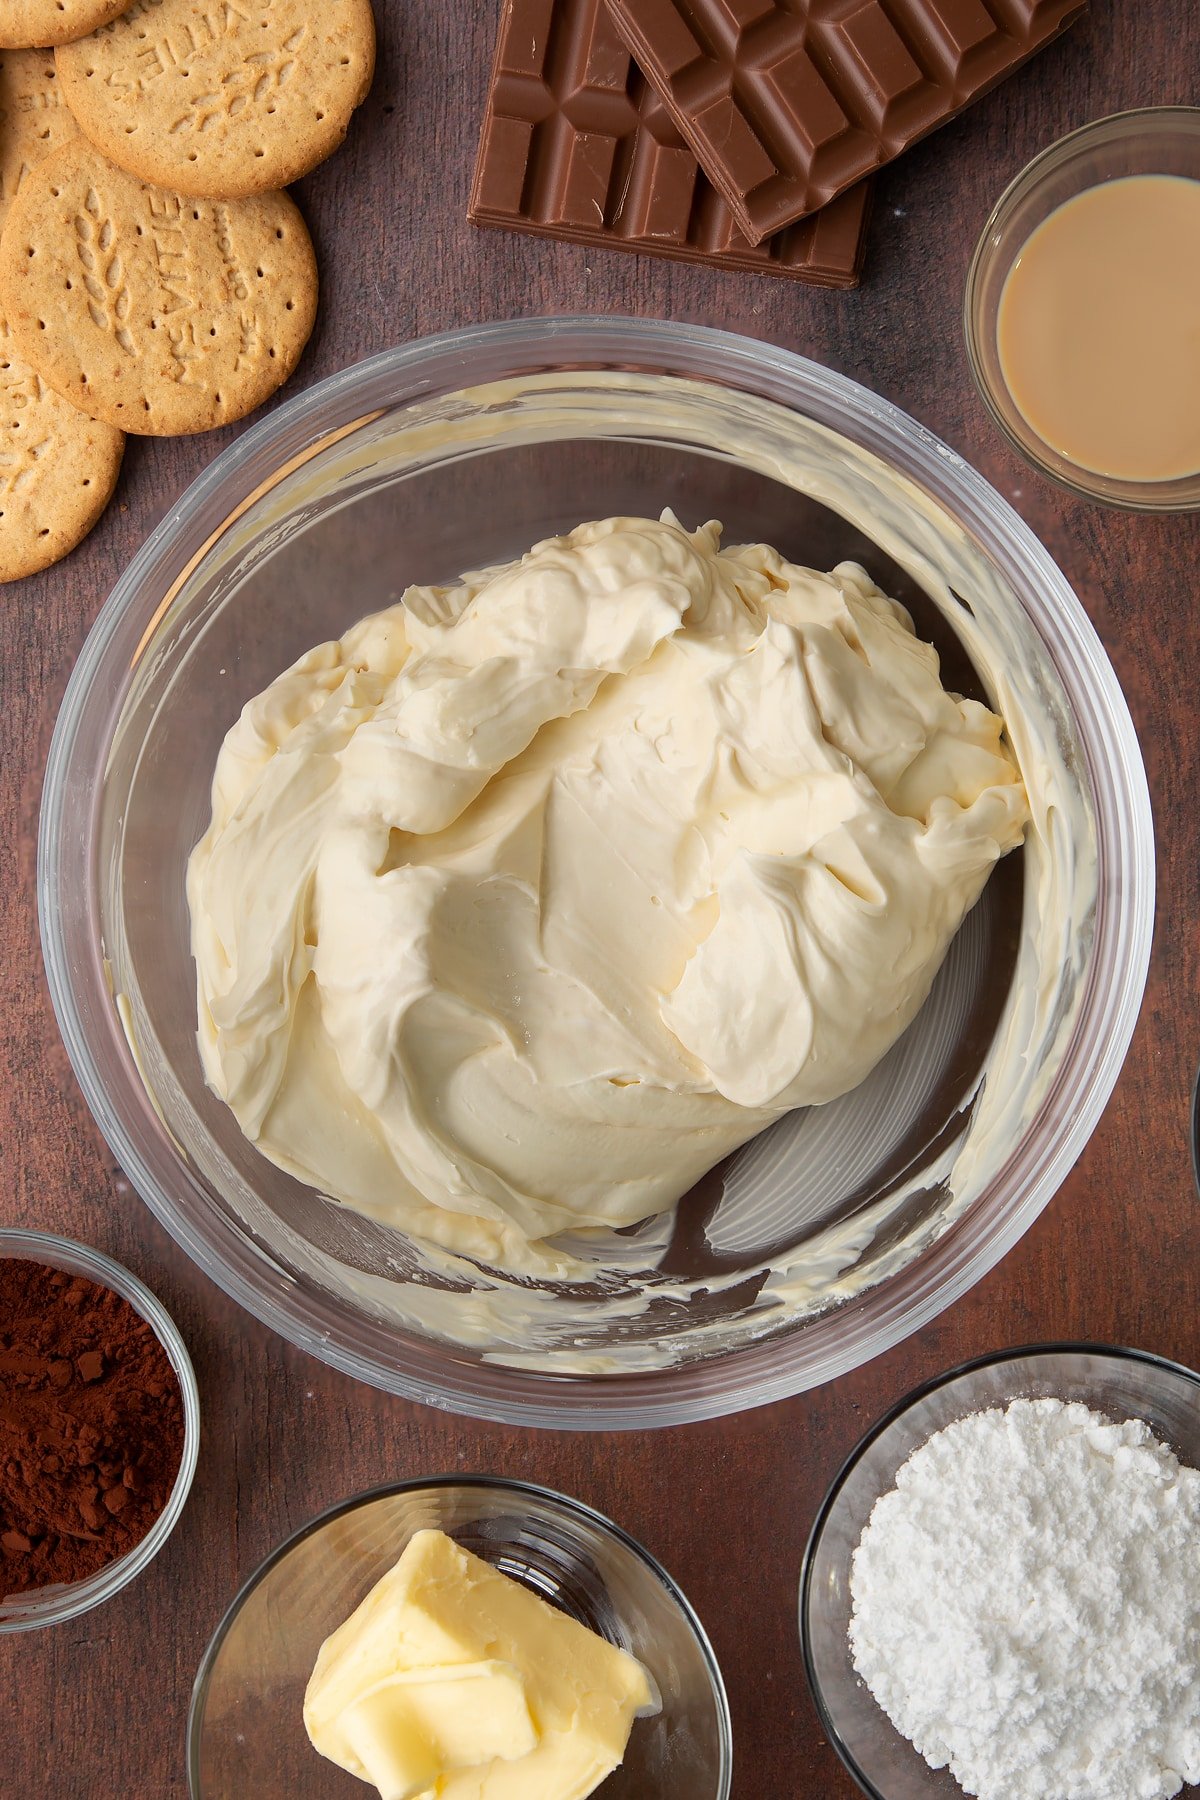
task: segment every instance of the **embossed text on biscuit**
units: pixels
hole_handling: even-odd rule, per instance
[[[168,376],[176,385],[202,388],[206,385],[203,380],[194,378],[192,365],[202,363],[204,350],[197,338],[195,321],[191,319],[172,321],[166,329],[171,360]]]
[[[105,75],[105,83],[114,93],[137,94],[162,76],[176,69],[187,70],[188,63],[211,46],[237,36],[242,27],[251,23],[250,15],[229,0],[221,0],[221,4],[210,7],[172,32],[152,38],[144,31],[137,34],[143,41],[133,54],[134,70],[124,67],[113,68]],[[130,13],[116,23],[127,27],[134,14]]]
[[[179,196],[163,190],[147,190],[146,197],[151,222],[149,233],[161,298],[159,310],[166,315],[191,308],[195,303],[191,290],[187,251],[187,241],[182,218],[183,204]]]
[[[249,277],[239,263],[234,243],[228,206],[216,206],[215,211],[217,230],[216,240],[229,290],[235,299],[243,301],[249,298],[251,290]]]

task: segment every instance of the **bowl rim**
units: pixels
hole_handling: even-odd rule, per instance
[[[0,1636],[49,1626],[73,1619],[110,1599],[140,1575],[167,1541],[184,1510],[198,1463],[200,1436],[199,1390],[190,1356],[177,1326],[155,1294],[137,1276],[106,1253],[68,1237],[36,1228],[0,1227],[0,1259],[10,1256],[59,1267],[56,1257],[69,1259],[68,1267],[81,1264],[87,1278],[120,1294],[151,1327],[170,1361],[180,1387],[183,1408],[184,1438],[179,1469],[166,1504],[143,1537],[128,1551],[83,1580],[72,1583],[57,1583],[12,1596],[0,1596]]]
[[[1088,1355],[1170,1371],[1200,1390],[1200,1372],[1167,1357],[1130,1346],[1091,1340],[1047,1340],[995,1350],[968,1359],[923,1381],[904,1394],[870,1426],[844,1459],[827,1488],[810,1529],[802,1560],[798,1591],[798,1626],[807,1683],[822,1729],[848,1773],[868,1800],[890,1800],[859,1766],[830,1711],[814,1665],[808,1620],[815,1559],[825,1530],[845,1484],[867,1451],[903,1416],[927,1397],[967,1376],[1011,1362],[1070,1355]]]
[[[1031,426],[1028,438],[1022,436],[1006,416],[984,367],[981,351],[981,321],[978,315],[978,290],[992,246],[992,238],[1004,215],[1034,191],[1051,165],[1067,160],[1088,139],[1114,133],[1117,127],[1134,130],[1138,124],[1174,118],[1195,135],[1200,146],[1200,105],[1174,103],[1122,109],[1089,121],[1047,144],[1009,181],[993,205],[973,249],[964,285],[961,319],[967,361],[974,386],[994,425],[1025,464],[1062,491],[1117,511],[1147,514],[1178,513],[1200,510],[1200,471],[1168,481],[1142,484],[1089,471],[1062,454],[1063,469],[1057,468],[1038,453],[1039,438]],[[1103,480],[1121,483],[1121,492],[1103,492],[1091,483]],[[1161,498],[1138,497],[1139,486],[1165,489]],[[1170,489],[1187,485],[1191,494],[1171,498]]]
[[[1025,522],[974,467],[899,408],[841,374],[763,341],[706,327],[648,319],[580,315],[493,322],[416,339],[342,370],[285,403],[226,448],[190,486],[124,569],[93,624],[67,684],[47,759],[38,844],[39,914],[48,985],[70,1060],[95,1121],[142,1199],[207,1274],[251,1314],[334,1367],[405,1397],[471,1415],[554,1429],[629,1429],[717,1416],[782,1399],[854,1368],[929,1322],[992,1268],[1049,1202],[1092,1133],[1116,1082],[1141,1008],[1154,924],[1153,822],[1144,764],[1127,703],[1099,636],[1066,578]],[[832,1341],[816,1319],[818,1349],[794,1368],[777,1343],[752,1342],[728,1354],[633,1374],[577,1376],[460,1361],[440,1347],[436,1380],[405,1341],[389,1359],[331,1295],[299,1291],[291,1277],[216,1209],[185,1209],[155,1168],[143,1116],[132,1130],[119,1109],[136,1090],[129,1069],[105,1075],[77,996],[59,897],[61,825],[83,715],[104,705],[92,692],[107,660],[121,661],[124,617],[147,610],[146,585],[208,549],[206,506],[223,518],[299,445],[323,444],[346,419],[367,417],[370,384],[389,383],[393,406],[496,378],[477,367],[486,355],[508,357],[505,367],[554,372],[630,367],[758,394],[838,432],[918,486],[970,536],[990,532],[990,556],[1023,566],[1030,591],[1020,604],[1064,683],[1071,670],[1070,703],[1084,736],[1097,832],[1122,880],[1098,896],[1096,937],[1070,1037],[1044,1105],[1067,1088],[1071,1117],[1049,1138],[1032,1123],[1003,1166],[1005,1198],[965,1242],[959,1219],[906,1268],[848,1302],[855,1328]],[[1112,970],[1096,969],[1103,943],[1110,943]],[[92,998],[87,970],[78,990]]]
[[[647,1568],[678,1608],[700,1650],[716,1702],[720,1756],[716,1800],[727,1800],[731,1789],[733,1741],[732,1718],[720,1664],[704,1626],[684,1592],[658,1559],[618,1523],[587,1503],[545,1485],[523,1479],[476,1473],[444,1473],[376,1485],[327,1507],[280,1541],[243,1581],[223,1613],[204,1650],[193,1681],[186,1724],[186,1756],[188,1789],[191,1800],[203,1800],[199,1768],[199,1738],[208,1688],[217,1657],[244,1604],[264,1579],[298,1547],[337,1519],[377,1501],[402,1495],[457,1488],[483,1490],[543,1501],[613,1539]]]

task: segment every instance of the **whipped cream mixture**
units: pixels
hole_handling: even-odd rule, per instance
[[[670,1207],[706,1169],[786,1110],[842,1095],[866,1076],[911,1020],[996,859],[1023,839],[1026,793],[994,712],[942,690],[936,652],[915,637],[908,615],[851,563],[824,575],[789,564],[766,545],[721,549],[716,523],[689,534],[669,516],[593,522],[451,588],[423,588],[303,657],[243,709],[217,760],[211,825],[191,857],[188,879],[204,1070],[247,1134],[272,1161],[351,1206],[444,1248],[510,1270],[569,1273],[572,1260],[544,1241],[569,1230],[630,1225]]]

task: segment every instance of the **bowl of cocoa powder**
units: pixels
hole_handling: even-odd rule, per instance
[[[194,1371],[179,1331],[154,1295],[129,1271],[96,1250],[41,1231],[0,1229],[0,1635],[72,1619],[109,1598],[141,1573],[169,1536],[183,1509],[195,1470],[199,1443],[199,1403]]]

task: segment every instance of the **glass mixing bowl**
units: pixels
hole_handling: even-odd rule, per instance
[[[1154,846],[1144,771],[1129,716],[1104,650],[1061,573],[1019,519],[967,465],[901,412],[843,378],[770,346],[690,326],[629,320],[560,319],[497,324],[416,343],[345,371],[285,406],[223,453],[136,555],[99,617],[71,678],[51,746],[42,813],[38,893],[49,982],[68,1050],[97,1121],[131,1180],[170,1231],[232,1296],[296,1342],[350,1373],[407,1396],[501,1420],[581,1429],[674,1423],[769,1401],[837,1376],[924,1324],[992,1266],[1041,1210],[1082,1148],[1114,1084],[1136,1019],[1149,954]],[[730,541],[764,539],[810,567],[858,558],[939,646],[947,685],[991,698],[1007,714],[1038,828],[1030,846],[1002,863],[957,938],[921,1016],[864,1084],[839,1102],[789,1115],[698,1185],[673,1216],[572,1246],[596,1278],[567,1288],[478,1271],[450,1280],[397,1233],[340,1207],[263,1160],[201,1078],[184,880],[186,855],[207,824],[215,754],[241,706],[299,654],[421,583],[510,557],[582,519],[670,506],[689,524],[721,517]]]
[[[806,1670],[825,1734],[868,1800],[960,1800],[964,1791],[946,1768],[934,1771],[891,1723],[853,1667],[849,1645],[851,1561],[876,1501],[893,1488],[899,1467],[936,1432],[973,1412],[1004,1407],[1015,1398],[1051,1397],[1083,1404],[1117,1422],[1138,1417],[1190,1467],[1200,1466],[1200,1377],[1185,1367],[1142,1351],[1087,1344],[1052,1344],[997,1352],[950,1371],[912,1392],[866,1434],[836,1478],[820,1510],[806,1550],[800,1587],[800,1628]]]
[[[188,1769],[191,1800],[331,1800],[364,1795],[363,1784],[316,1754],[302,1722],[303,1695],[321,1644],[393,1565],[417,1530],[436,1528],[588,1627],[637,1656],[653,1676],[663,1703],[659,1714],[635,1721],[624,1762],[597,1790],[608,1800],[728,1800],[732,1763],[731,1725],[722,1677],[704,1631],[681,1592],[653,1558],[607,1519],[578,1502],[532,1484],[481,1477],[447,1476],[369,1492],[318,1517],[276,1550],[246,1584],[215,1633],[196,1678],[188,1726]]]

